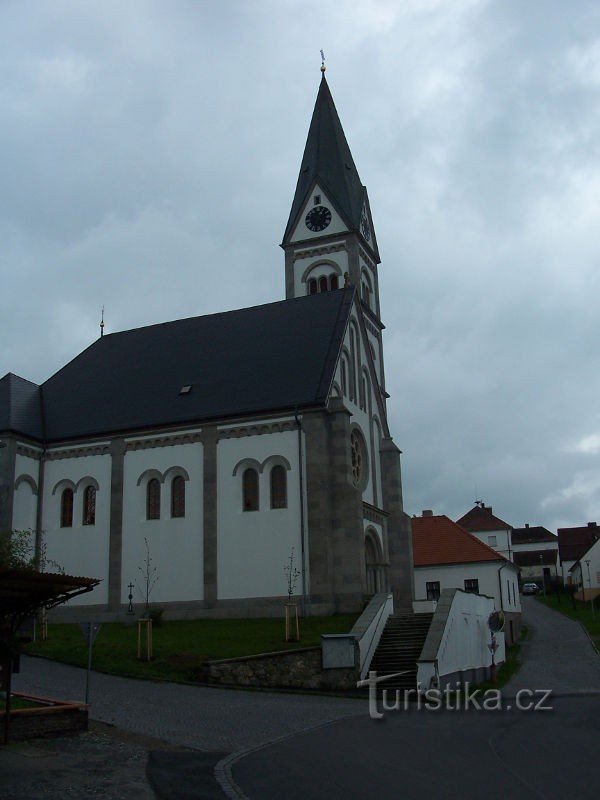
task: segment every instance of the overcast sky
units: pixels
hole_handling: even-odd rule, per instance
[[[157,1],[1,0],[0,11],[0,376],[10,371],[40,383],[98,337],[101,306],[105,305],[106,332],[283,299],[284,259],[280,248],[320,77],[319,48],[325,48],[329,84],[363,183],[367,185],[382,259],[380,278],[390,425],[403,454],[404,504],[411,515],[427,507],[456,519],[481,498],[514,527],[528,523],[555,527],[600,519],[600,244],[600,6],[596,0],[356,0]]]

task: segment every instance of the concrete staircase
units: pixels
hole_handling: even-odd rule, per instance
[[[406,674],[381,683],[380,687],[389,690],[404,690],[417,688],[417,667],[416,663],[421,653],[434,614],[413,614],[391,615],[388,619],[377,648],[372,659],[369,671],[376,671],[379,676],[407,670]]]

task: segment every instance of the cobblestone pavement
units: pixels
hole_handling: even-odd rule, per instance
[[[241,691],[129,679],[92,672],[90,695],[90,717],[126,730],[160,739],[175,744],[207,751],[229,752],[256,745],[336,719],[364,713],[364,701],[342,698],[284,693]],[[81,700],[85,695],[85,670],[41,659],[24,657],[22,661],[21,673],[14,676],[14,690],[69,700]]]
[[[554,695],[577,693],[600,692],[600,657],[592,645],[587,633],[578,622],[550,609],[532,597],[522,597],[523,623],[529,628],[529,634],[521,649],[521,668],[504,689],[504,693],[512,695],[521,689],[551,689]],[[567,597],[562,597],[566,605],[569,601]]]

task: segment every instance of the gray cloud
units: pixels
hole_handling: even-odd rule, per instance
[[[427,506],[456,517],[472,505],[476,493],[512,523],[577,524],[598,517],[600,490],[599,450],[588,444],[600,435],[598,345],[600,170],[598,107],[600,52],[597,5],[591,2],[530,4],[464,1],[325,3],[313,14],[300,2],[61,3],[37,2],[35,14],[22,3],[4,3],[0,9],[0,242],[0,374],[10,370],[40,382],[96,338],[101,305],[106,305],[107,331],[264,302],[283,297],[283,256],[279,249],[319,79],[319,47],[325,48],[332,91],[362,178],[368,187],[382,256],[381,279],[391,426],[404,453],[405,503],[412,514]]]

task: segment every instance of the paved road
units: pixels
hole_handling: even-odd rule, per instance
[[[224,797],[213,776],[214,765],[228,796],[261,800],[351,800],[399,798],[421,800],[424,793],[443,798],[534,800],[561,800],[574,794],[579,800],[596,799],[600,791],[600,770],[596,769],[600,712],[600,659],[579,625],[526,598],[523,615],[533,634],[524,651],[525,663],[504,694],[512,697],[519,689],[554,689],[553,711],[521,712],[514,708],[498,711],[389,711],[382,720],[370,720],[365,701],[284,694],[241,692],[130,680],[93,673],[92,716],[126,731],[157,737],[153,743],[135,740],[104,745],[113,771],[110,781],[97,769],[94,797],[109,799],[132,796],[127,789],[137,787],[134,794],[168,800]],[[84,695],[85,673],[81,670],[35,659],[25,659],[14,688],[78,700]],[[101,742],[96,731],[80,755],[70,753],[70,784],[61,788],[61,797],[89,797],[90,779],[84,768],[93,762]],[[0,753],[0,798],[54,798],[52,784],[40,782],[35,792],[4,793],[5,778],[15,774],[13,753]],[[164,741],[180,747],[181,753],[163,753]],[[150,751],[145,776],[139,770]],[[59,764],[55,764],[54,777],[60,783]],[[76,772],[82,773],[80,784],[74,783]]]
[[[600,691],[600,658],[592,645],[586,632],[579,623],[551,610],[532,597],[522,597],[523,620],[530,630],[530,634],[522,647],[521,656],[523,663],[519,671],[505,689],[505,693],[513,693],[523,688],[550,688],[555,695],[571,693]],[[568,598],[562,597],[565,604],[569,602]]]
[[[223,763],[225,774],[233,788],[230,795],[258,800],[363,800],[377,796],[378,800],[418,800],[427,795],[443,800],[466,796],[473,800],[563,800],[572,796],[582,800],[596,800],[600,793],[600,773],[597,762],[600,709],[600,659],[580,625],[550,610],[531,598],[525,598],[522,611],[532,634],[523,651],[524,665],[504,691],[503,710],[417,711],[389,711],[382,720],[371,720],[366,714],[254,750],[239,758],[233,755]],[[552,689],[549,711],[517,711],[514,698],[520,690]],[[524,698],[526,703],[541,701],[542,694]]]

